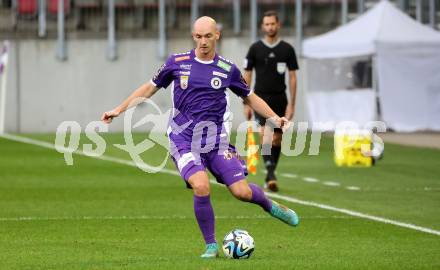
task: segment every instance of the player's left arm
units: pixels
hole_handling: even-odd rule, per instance
[[[288,120],[287,118],[278,116],[269,106],[266,102],[257,95],[256,94],[252,92],[247,96],[243,98],[244,102],[248,105],[259,114],[265,118],[273,121],[276,123],[278,127],[283,128],[287,128],[288,124]]]
[[[273,122],[279,127],[284,129],[288,127],[288,120],[284,117],[279,116],[271,109],[267,103],[251,91],[246,81],[241,74],[238,68],[234,64],[231,74],[231,79],[229,87],[234,93],[243,98],[244,103],[248,105],[259,114],[269,120]]]
[[[297,86],[297,82],[296,71],[294,70],[290,70],[289,73],[289,85],[290,95],[290,99],[286,108],[285,115],[285,117],[289,120],[291,120],[293,118],[295,111],[296,98]]]

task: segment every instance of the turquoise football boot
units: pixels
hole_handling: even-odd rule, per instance
[[[292,210],[272,200],[272,207],[270,213],[272,216],[277,218],[287,224],[293,226],[297,226],[299,223],[299,218],[297,214]]]
[[[211,243],[206,245],[206,249],[205,253],[201,255],[201,258],[205,258],[209,259],[210,258],[214,258],[218,257],[219,254],[218,249],[218,244],[216,243]]]

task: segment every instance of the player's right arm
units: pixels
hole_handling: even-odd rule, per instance
[[[135,106],[143,101],[148,98],[152,96],[161,88],[166,88],[171,83],[173,78],[172,73],[173,71],[174,57],[170,57],[158,70],[154,76],[153,76],[152,80],[142,85],[137,89],[125,100],[118,106],[114,109],[103,113],[101,120],[106,123],[111,123],[113,119],[118,116],[129,108]]]
[[[144,99],[149,98],[155,94],[159,88],[157,88],[151,81],[142,85],[138,88],[127,98],[118,106],[114,109],[110,111],[104,112],[101,118],[102,121],[106,123],[111,123],[113,119],[118,116],[129,108],[135,106],[144,100]]]

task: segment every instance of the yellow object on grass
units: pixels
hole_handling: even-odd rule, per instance
[[[372,135],[371,131],[365,130],[358,130],[350,130],[336,131],[334,135],[334,148],[335,152],[334,159],[337,166],[360,167],[369,167],[373,165],[373,158],[367,154],[371,154],[372,149]]]

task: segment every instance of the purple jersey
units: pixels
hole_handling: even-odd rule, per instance
[[[191,139],[193,135],[193,130],[196,125],[203,121],[209,121],[216,125],[216,137],[223,133],[229,133],[231,117],[229,109],[229,99],[227,87],[240,97],[247,97],[251,92],[236,65],[216,54],[213,60],[209,61],[203,61],[197,58],[194,49],[189,52],[180,54],[175,54],[168,58],[166,62],[157,72],[152,81],[155,86],[159,88],[166,88],[172,83],[175,83],[172,90],[173,106],[174,111],[173,116],[174,125],[182,126],[186,123],[192,122],[186,129],[181,132],[181,136]],[[175,130],[172,123],[169,130]]]
[[[236,152],[234,147],[228,144],[231,116],[229,109],[229,99],[227,87],[240,97],[248,97],[251,92],[236,65],[216,54],[212,61],[202,61],[195,56],[195,50],[185,53],[172,55],[153,77],[152,82],[157,88],[165,88],[174,83],[172,91],[173,105],[173,113],[168,132],[170,143],[170,153],[182,177],[187,181],[191,175],[198,171],[208,169],[215,175],[218,181],[228,186],[235,182],[244,178],[247,173],[245,165]],[[206,145],[213,146],[210,148],[204,146]]]

